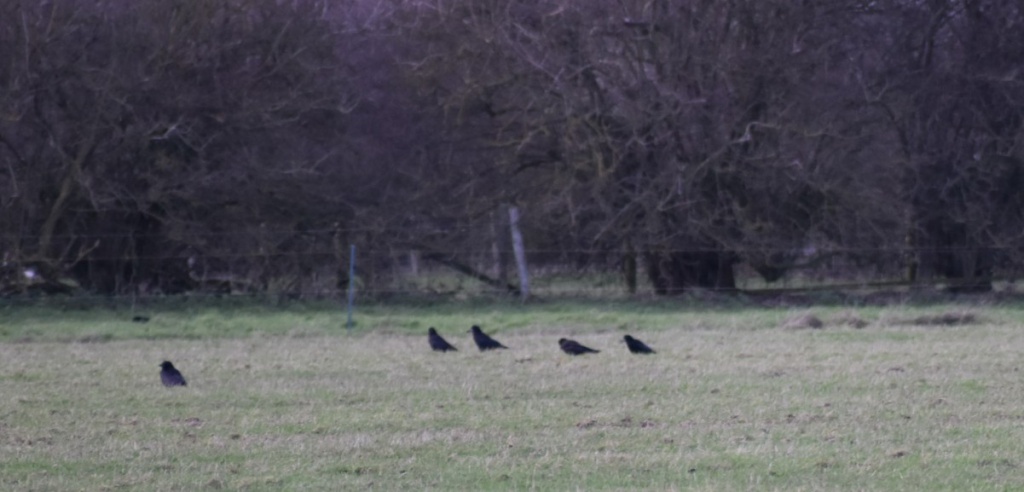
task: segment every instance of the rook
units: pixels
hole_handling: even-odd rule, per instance
[[[652,354],[656,352],[643,342],[630,336],[631,335],[625,335],[623,338],[630,352],[636,354]]]
[[[428,331],[428,340],[432,350],[444,352],[449,351],[457,351],[457,349],[449,343],[437,333],[434,327],[430,327]]]
[[[160,373],[162,384],[167,387],[178,386],[186,386],[187,384],[185,379],[182,374],[178,371],[170,361],[164,361],[159,365],[162,368]]]
[[[471,329],[474,341],[481,351],[485,351],[495,349],[507,349],[507,347],[492,338],[483,332],[478,325],[473,325]]]
[[[573,340],[562,338],[558,342],[562,351],[570,355],[581,355],[589,353],[599,353],[599,351],[585,346]]]

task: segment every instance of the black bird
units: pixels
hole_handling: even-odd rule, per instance
[[[434,327],[430,327],[428,331],[428,340],[432,350],[444,352],[449,351],[457,351],[457,349],[449,343],[437,333]]]
[[[160,364],[161,370],[160,374],[163,385],[168,387],[177,386],[186,386],[187,384],[185,379],[181,373],[174,367],[172,363],[168,361],[165,361]]]
[[[600,351],[585,346],[573,340],[562,338],[558,342],[562,351],[570,355],[582,355],[588,353],[599,353]]]
[[[636,354],[652,354],[657,353],[643,342],[627,334],[623,338],[630,352]]]
[[[132,321],[138,323],[145,323],[149,321],[151,317],[147,316],[137,315],[132,317]]]
[[[483,332],[478,325],[473,325],[470,331],[472,332],[473,338],[480,351],[484,351],[496,349],[507,349],[507,347],[492,338]]]

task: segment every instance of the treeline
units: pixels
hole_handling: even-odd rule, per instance
[[[521,210],[523,234],[533,262],[624,273],[624,288],[636,289],[638,275],[662,295],[698,288],[735,289],[741,267],[772,283],[803,267],[834,259],[910,282],[939,279],[960,290],[988,290],[995,275],[1015,271],[1024,259],[1024,133],[1024,10],[1016,0],[735,0],[631,0],[572,2],[561,0],[106,0],[0,1],[0,294],[81,289],[95,293],[178,293],[210,288],[299,294],[314,276],[346,287],[349,243],[362,250],[360,283],[371,284],[390,270],[398,254],[415,250],[421,258],[502,285],[510,282],[507,209]]]

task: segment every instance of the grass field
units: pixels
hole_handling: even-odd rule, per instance
[[[344,332],[344,314],[321,307],[152,310],[149,324],[132,323],[126,311],[6,308],[0,325],[0,490],[598,490],[1024,490],[1024,387],[1020,370],[1024,345],[1024,305],[946,305],[849,308],[781,308],[561,303],[533,306],[369,306],[358,313],[356,330]],[[512,350],[479,354],[465,331],[477,322]],[[186,389],[160,386],[158,363],[172,359],[190,381]],[[560,353],[554,340],[568,335],[603,352],[575,359]],[[424,331],[434,325],[461,351],[442,355],[428,351]],[[630,355],[619,340],[624,332],[642,338],[660,352],[650,357]],[[805,316],[813,314],[825,322],[822,329],[808,329]]]

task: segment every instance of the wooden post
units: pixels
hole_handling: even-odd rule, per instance
[[[530,294],[529,285],[529,278],[524,245],[522,235],[519,228],[519,212],[518,207],[511,205],[508,210],[513,250],[519,278],[519,291],[522,300],[527,300]]]
[[[419,267],[420,252],[417,250],[410,250],[408,254],[409,262],[409,273],[414,277],[418,277],[420,268]]]
[[[504,283],[508,281],[508,265],[510,236],[505,233],[505,215],[503,210],[499,210],[499,213],[492,213],[491,227],[493,239],[492,248],[493,274],[497,280]]]
[[[354,325],[353,318],[355,286],[356,247],[353,243],[350,247],[350,256],[348,280],[347,311],[347,316],[346,329],[350,331]]]

